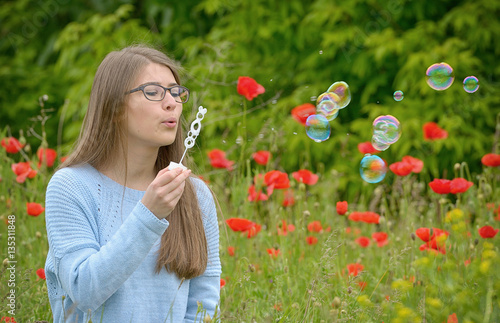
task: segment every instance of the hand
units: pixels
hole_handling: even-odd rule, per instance
[[[168,168],[163,168],[157,175],[148,187],[141,201],[150,211],[160,219],[166,218],[174,209],[183,193],[186,179],[191,174],[191,170],[183,170],[180,168],[176,168],[172,170],[168,170]]]

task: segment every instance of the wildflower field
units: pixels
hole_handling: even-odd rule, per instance
[[[219,220],[222,270],[220,309],[216,318],[203,317],[204,322],[451,322],[500,323],[500,70],[497,63],[500,50],[500,2],[487,0],[431,1],[390,0],[386,1],[224,1],[210,0],[167,3],[159,0],[102,1],[16,0],[0,5],[0,58],[7,63],[0,68],[0,75],[5,84],[0,90],[0,322],[53,322],[43,270],[48,249],[44,210],[46,185],[77,139],[97,65],[108,52],[136,43],[147,43],[168,53],[185,67],[182,84],[192,91],[182,113],[187,127],[195,118],[199,105],[207,109],[195,146],[188,151],[193,173],[201,177],[215,194]]]

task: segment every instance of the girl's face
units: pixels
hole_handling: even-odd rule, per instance
[[[170,145],[174,142],[179,124],[182,111],[182,103],[177,102],[167,89],[164,98],[160,101],[154,101],[148,100],[142,90],[138,90],[128,95],[126,106],[128,114],[127,121],[129,147],[145,147],[158,148],[162,146]],[[166,66],[154,63],[149,63],[142,71],[134,84],[134,89],[145,84],[157,84],[169,88],[178,85],[171,70]],[[144,90],[152,97],[157,93],[148,88]]]

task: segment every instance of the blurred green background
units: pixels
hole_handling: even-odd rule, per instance
[[[302,167],[317,171],[332,169],[345,178],[341,185],[347,188],[348,182],[362,184],[356,169],[362,157],[356,144],[371,140],[371,122],[379,115],[392,114],[400,120],[403,131],[401,139],[379,155],[389,163],[397,161],[406,154],[426,160],[424,177],[453,177],[453,164],[466,162],[472,173],[481,169],[480,159],[485,153],[498,152],[499,129],[495,130],[500,109],[499,59],[500,49],[500,2],[491,0],[439,1],[376,0],[348,1],[207,0],[203,1],[118,0],[14,0],[0,4],[0,121],[4,135],[22,136],[37,149],[41,128],[39,99],[43,94],[49,97],[44,106],[49,117],[45,125],[49,147],[57,147],[61,156],[67,153],[78,134],[87,104],[94,73],[99,63],[108,52],[136,43],[148,43],[167,53],[185,66],[184,84],[192,90],[192,99],[184,106],[186,119],[191,122],[200,104],[209,109],[193,155],[202,171],[209,166],[205,153],[212,148],[223,149],[233,161],[260,149],[273,152],[273,167],[290,173]],[[331,122],[332,134],[329,140],[317,144],[306,136],[303,126],[291,117],[290,112],[295,106],[312,101],[335,81],[347,81],[352,93],[352,102]],[[430,64],[446,62],[454,68],[455,82],[446,91],[435,91],[426,84],[425,73]],[[250,76],[265,87],[266,92],[250,102],[236,92],[237,76]],[[431,142],[423,141],[422,124],[435,121],[450,134],[447,139]],[[481,85],[477,92],[470,94],[463,91],[462,80],[469,75],[477,76]],[[395,90],[404,91],[404,100],[398,103],[392,97]],[[238,143],[238,136],[246,139],[244,146]],[[247,113],[246,121],[242,123],[244,109]]]

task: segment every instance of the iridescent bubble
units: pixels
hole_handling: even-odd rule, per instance
[[[339,110],[337,102],[341,100],[335,93],[325,92],[318,97],[317,102],[317,113],[323,115],[329,121],[334,120],[338,115]]]
[[[380,116],[376,118],[373,122],[373,136],[375,140],[382,144],[392,144],[396,142],[400,137],[401,133],[401,129],[399,121],[394,116],[390,115],[386,115],[384,116]]]
[[[363,180],[369,183],[378,183],[384,179],[387,171],[387,167],[385,162],[379,157],[375,155],[366,154],[361,161],[360,166],[360,174]]]
[[[477,77],[473,76],[469,76],[465,78],[463,82],[463,86],[464,90],[468,93],[473,93],[477,91],[479,87],[479,81]]]
[[[333,83],[328,89],[327,92],[331,92],[334,93],[339,96],[340,99],[338,103],[339,109],[345,108],[350,102],[351,100],[351,93],[348,84],[342,81],[341,81]]]
[[[442,91],[448,89],[452,84],[454,80],[454,76],[453,69],[449,64],[443,62],[441,63],[437,63],[432,65],[428,68],[426,72],[426,76],[427,84],[433,89],[438,91]]]
[[[404,96],[403,92],[399,90],[397,91],[395,91],[393,95],[395,101],[399,101],[398,102],[403,100]]]
[[[390,144],[382,142],[378,137],[374,136],[372,136],[372,138],[371,143],[374,148],[379,151],[383,151],[387,150],[390,146]]]
[[[312,139],[317,142],[321,142],[327,140],[330,136],[331,130],[330,125],[327,119],[322,115],[315,114],[317,115],[311,115],[307,118],[305,126],[306,134]]]

